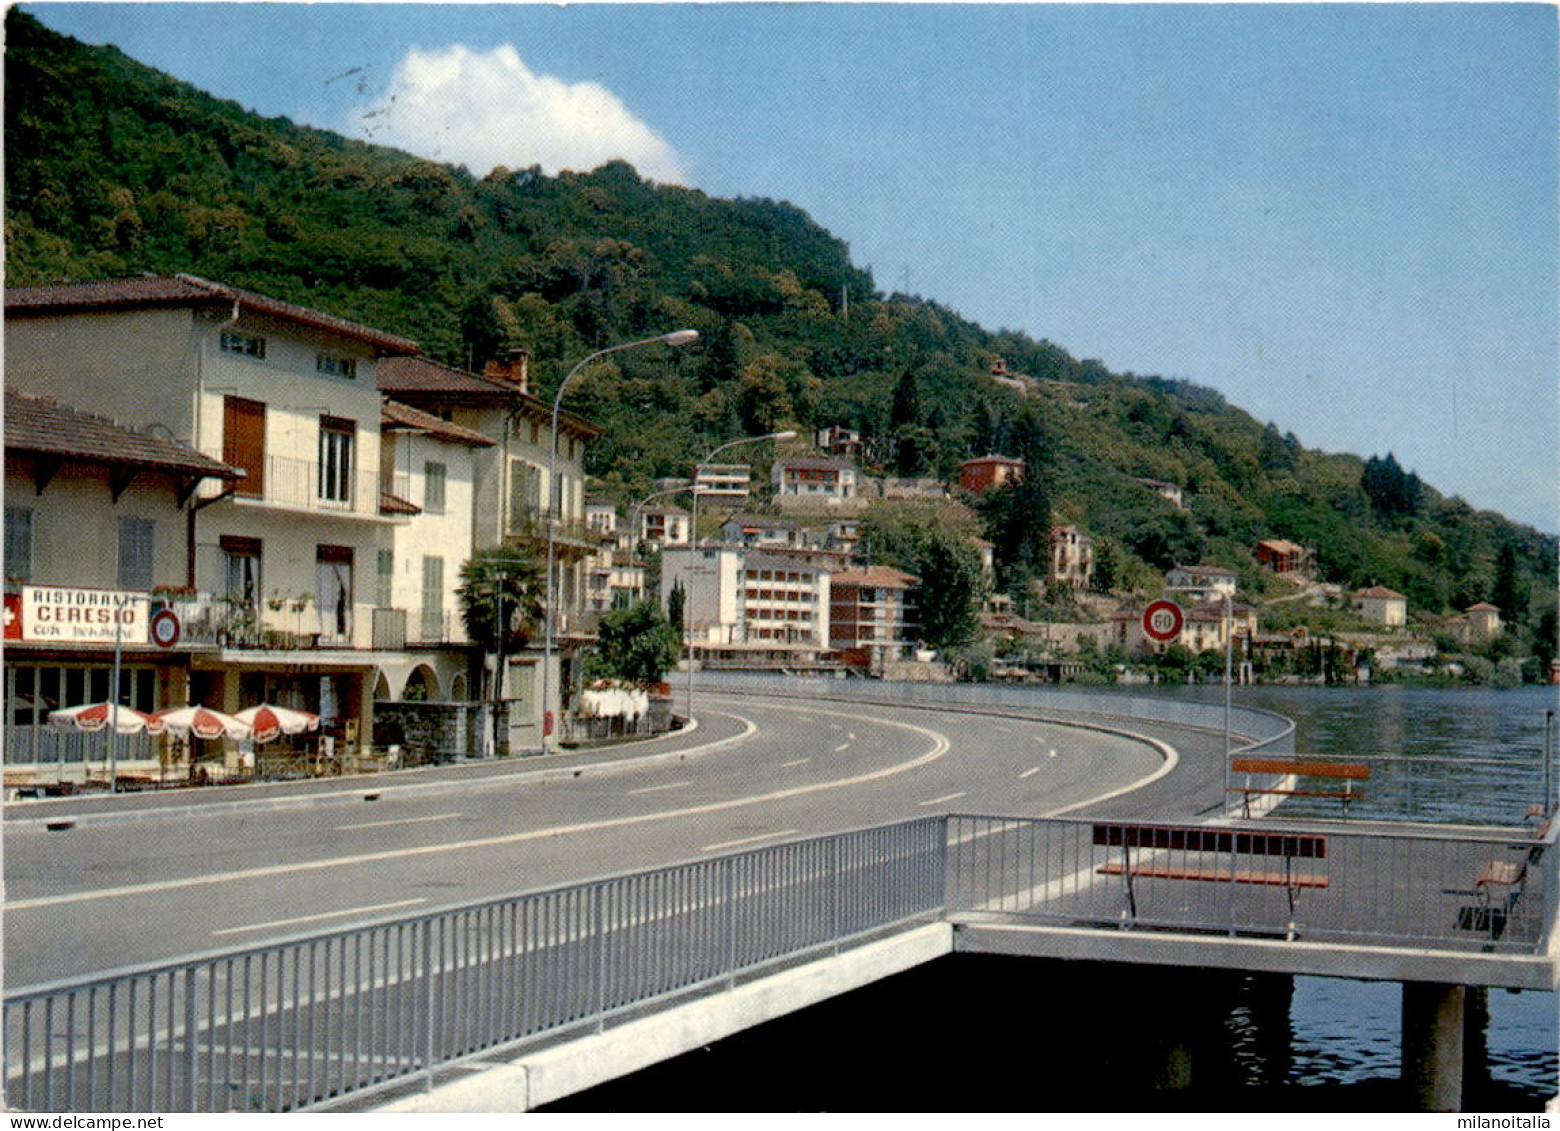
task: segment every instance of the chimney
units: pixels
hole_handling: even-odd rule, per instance
[[[484,364],[483,376],[490,378],[508,382],[517,386],[519,392],[529,393],[529,376],[528,371],[530,355],[529,350],[523,347],[509,347],[502,358],[492,358]]]

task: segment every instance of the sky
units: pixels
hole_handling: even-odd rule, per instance
[[[1117,370],[1194,380],[1317,449],[1394,456],[1440,490],[1550,532],[1560,531],[1560,291],[1558,10],[1546,4],[571,4],[24,4],[52,28],[125,53],[242,106],[486,172],[493,166],[588,169],[622,156],[648,178],[721,195],[787,199],[843,240],[884,291],[903,290],[941,303],[989,329],[1017,329]]]

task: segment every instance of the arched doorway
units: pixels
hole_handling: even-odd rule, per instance
[[[427,702],[439,700],[439,687],[437,677],[430,667],[425,664],[417,667],[408,678],[402,697],[403,701],[412,702]]]
[[[373,699],[377,701],[388,701],[391,697],[391,692],[390,687],[384,674],[381,670],[377,675],[374,686]]]
[[[468,681],[466,675],[462,673],[454,676],[451,686],[450,699],[455,702],[468,702]]]

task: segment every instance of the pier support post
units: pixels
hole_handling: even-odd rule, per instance
[[[1461,1110],[1464,1060],[1465,986],[1406,981],[1402,986],[1402,1078],[1407,1098],[1415,1110],[1450,1112]]]

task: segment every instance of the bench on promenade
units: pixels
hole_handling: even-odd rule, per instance
[[[1350,801],[1363,797],[1363,791],[1355,788],[1354,782],[1368,779],[1370,771],[1367,764],[1293,758],[1271,758],[1237,757],[1231,761],[1231,772],[1247,774],[1245,785],[1229,787],[1228,792],[1243,794],[1243,815],[1249,818],[1252,795],[1334,797],[1340,798],[1345,813]],[[1341,782],[1341,786],[1278,787],[1252,785],[1251,775],[1275,775],[1283,778],[1312,779]]]
[[[1155,879],[1260,885],[1285,888],[1289,910],[1288,939],[1295,938],[1295,910],[1298,893],[1305,888],[1328,888],[1330,880],[1325,873],[1298,870],[1295,861],[1320,860],[1326,857],[1326,841],[1323,835],[1254,831],[1202,826],[1178,826],[1096,823],[1091,834],[1096,846],[1121,849],[1119,859],[1110,859],[1096,869],[1099,874],[1123,876],[1124,884],[1123,926],[1130,926],[1137,919],[1136,879]],[[1283,862],[1281,867],[1241,866],[1241,858]]]
[[[1499,940],[1524,890],[1530,867],[1538,865],[1544,854],[1550,822],[1546,819],[1533,830],[1536,842],[1519,842],[1510,846],[1518,856],[1485,861],[1471,889],[1443,889],[1443,894],[1471,897],[1477,902],[1458,908],[1457,929],[1488,933],[1492,943]],[[1532,819],[1531,809],[1526,819]]]

